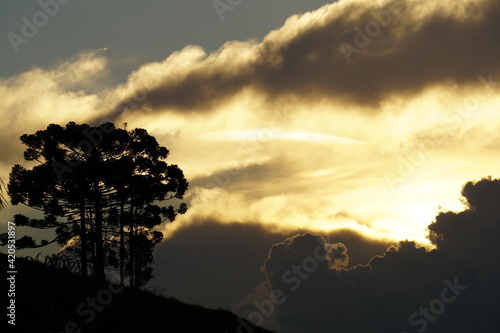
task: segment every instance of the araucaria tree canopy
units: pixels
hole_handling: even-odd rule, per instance
[[[105,268],[119,268],[122,285],[127,278],[131,287],[142,287],[152,276],[152,254],[154,246],[162,240],[164,234],[153,229],[165,221],[174,221],[176,215],[186,213],[187,205],[181,201],[189,185],[181,169],[164,161],[169,154],[167,148],[159,145],[156,139],[143,129],[128,130],[117,128],[110,122],[95,127],[71,122],[64,127],[53,124],[33,134],[21,136],[21,140],[27,147],[24,153],[25,160],[39,162],[31,170],[17,164],[12,168],[8,185],[8,192],[13,205],[24,204],[44,212],[44,219],[33,219],[20,215],[15,216],[16,225],[45,229],[55,229],[55,238],[38,243],[30,237],[22,237],[17,244],[19,248],[38,247],[57,242],[69,253],[76,254],[81,263],[81,273],[87,275],[91,270],[96,278],[105,280]]]

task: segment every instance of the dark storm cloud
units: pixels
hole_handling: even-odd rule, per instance
[[[412,331],[428,326],[428,332],[442,332],[443,328],[460,327],[456,324],[450,325],[443,321],[457,316],[457,306],[451,307],[441,315],[438,322],[432,324],[419,314],[419,308],[427,306],[433,299],[441,297],[441,291],[450,283],[472,289],[474,281],[472,269],[466,262],[450,260],[442,253],[436,251],[428,252],[422,248],[417,248],[413,242],[402,242],[396,247],[390,247],[384,255],[375,257],[366,266],[360,265],[345,269],[338,266],[332,270],[328,246],[325,251],[321,251],[321,242],[312,234],[300,235],[273,247],[264,267],[273,289],[283,292],[282,304],[277,305],[277,321],[281,331],[288,332],[300,332],[311,331],[319,333],[324,332],[389,332]],[[468,305],[471,295],[464,292],[456,301],[459,310],[466,311],[470,310]],[[473,319],[468,318],[458,322],[469,325]],[[413,321],[408,320],[414,312]],[[451,298],[453,294],[445,296]],[[260,304],[266,304],[265,300]]]
[[[266,256],[271,245],[283,238],[283,234],[267,232],[260,225],[242,224],[221,224],[214,221],[201,222],[199,221],[190,226],[179,229],[174,234],[159,245],[155,251],[155,279],[152,283],[167,286],[167,295],[172,295],[190,303],[197,303],[212,307],[229,307],[229,304],[251,291],[253,287],[262,280],[260,267]]]
[[[260,269],[272,245],[296,233],[289,231],[268,231],[260,224],[220,223],[215,219],[206,221],[197,221],[186,227],[181,228],[159,245],[155,251],[154,279],[151,284],[167,287],[166,294],[190,303],[197,303],[216,308],[222,307],[229,308],[230,304],[239,301],[265,278]],[[350,261],[355,264],[362,262],[385,249],[389,244],[385,242],[369,240],[357,233],[349,230],[338,230],[324,237],[342,240],[354,254]],[[336,256],[338,261],[345,257],[342,251],[332,252],[332,259]]]
[[[374,256],[367,264],[346,267],[342,264],[332,265],[332,260],[340,255],[342,262],[347,261],[345,248],[350,249],[339,242],[334,235],[326,242],[324,238],[310,234],[296,235],[273,245],[265,262],[263,268],[274,296],[259,299],[252,307],[246,306],[246,317],[255,322],[274,316],[281,331],[286,332],[446,332],[494,332],[500,323],[496,305],[500,296],[497,286],[500,282],[498,275],[500,269],[496,248],[500,231],[500,207],[497,203],[500,199],[500,180],[488,178],[477,182],[468,182],[463,189],[464,200],[470,207],[461,213],[445,212],[438,215],[435,222],[430,225],[430,238],[437,246],[436,250],[429,251],[409,241],[402,241],[396,246],[390,246],[383,255]]]
[[[479,83],[478,77],[498,73],[498,61],[500,54],[500,44],[495,42],[500,28],[500,2],[492,0],[447,2],[441,6],[431,3],[403,0],[385,1],[380,7],[368,1],[343,1],[337,4],[327,6],[303,17],[290,19],[279,31],[271,32],[260,44],[250,43],[228,43],[215,53],[207,55],[198,50],[198,56],[189,70],[163,77],[159,84],[137,88],[145,91],[145,98],[139,104],[143,106],[189,111],[200,110],[210,110],[218,104],[234,96],[245,88],[251,88],[274,100],[280,97],[298,96],[305,101],[325,98],[375,107],[384,99],[396,94],[412,95],[431,85],[451,82],[460,84]],[[115,110],[127,109],[128,100],[122,100]],[[187,53],[192,61],[192,46]],[[245,51],[253,56],[244,56]]]
[[[468,209],[458,213],[452,212],[446,212],[440,213],[429,227],[430,233],[430,238],[440,251],[448,254],[454,258],[465,258],[473,267],[482,283],[477,286],[475,303],[482,304],[476,311],[486,327],[499,327],[500,323],[497,305],[500,299],[499,278],[500,269],[498,245],[500,234],[500,204],[500,179],[492,179],[488,177],[479,181],[469,182],[463,187],[462,194]]]

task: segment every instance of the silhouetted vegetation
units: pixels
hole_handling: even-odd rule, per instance
[[[86,277],[91,270],[95,278],[104,282],[106,267],[119,269],[121,285],[127,276],[131,287],[142,287],[152,276],[153,248],[163,239],[163,234],[153,229],[165,221],[173,221],[177,214],[184,214],[188,207],[180,201],[189,185],[178,165],[169,165],[164,161],[169,153],[167,148],[159,145],[157,141],[143,129],[128,130],[116,128],[111,122],[95,127],[84,124],[80,125],[70,122],[64,127],[54,124],[33,134],[22,135],[20,139],[28,148],[24,152],[24,160],[39,162],[31,170],[17,164],[12,168],[7,190],[13,205],[24,204],[43,212],[44,219],[35,219],[20,215],[15,216],[14,221],[17,226],[27,226],[40,229],[55,229],[56,235],[55,239],[38,242],[28,236],[21,237],[16,244],[18,249],[40,247],[56,242],[63,247],[66,254],[80,257],[80,273]],[[176,205],[163,206],[162,201],[173,200]]]
[[[16,328],[18,332],[42,333],[79,332],[157,332],[160,328],[162,332],[221,332],[236,333],[240,324],[249,324],[228,311],[204,309],[198,306],[185,304],[174,299],[170,299],[150,293],[113,284],[104,288],[97,280],[68,272],[67,270],[52,267],[34,260],[23,258],[17,258],[16,265],[18,272],[16,282]],[[0,260],[4,263],[2,267],[6,271],[7,256],[0,253]],[[260,328],[252,327],[254,333],[270,332]]]

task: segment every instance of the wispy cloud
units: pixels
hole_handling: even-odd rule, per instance
[[[409,0],[388,1],[344,1],[324,6],[316,11],[291,17],[282,27],[268,34],[262,41],[228,42],[215,52],[208,54],[198,46],[190,46],[172,55],[164,61],[144,66],[130,78],[129,85],[135,89],[147,91],[147,98],[140,104],[156,110],[169,110],[183,112],[204,112],[216,109],[222,104],[237,98],[242,92],[251,91],[270,100],[284,101],[299,97],[303,103],[312,103],[320,99],[369,107],[375,112],[384,101],[398,94],[414,96],[430,86],[452,82],[467,84],[477,81],[478,75],[497,71],[496,60],[500,54],[500,49],[495,42],[495,32],[500,29],[497,18],[500,8],[497,2],[489,0],[438,3]],[[351,55],[356,60],[348,64],[341,43],[356,45],[359,38],[364,38],[362,52]],[[389,13],[390,21],[382,27],[379,18],[382,13]],[[380,31],[376,36],[365,30],[376,24]],[[125,102],[119,102],[117,108],[122,109]]]
[[[199,136],[197,138],[206,140],[217,141],[224,141],[228,140],[241,141],[257,141],[269,138],[277,138],[287,140],[300,141],[316,143],[334,143],[353,144],[370,143],[368,142],[363,142],[341,137],[323,134],[322,133],[305,131],[294,131],[280,130],[278,133],[268,129],[251,129],[249,130],[231,130],[206,133]]]

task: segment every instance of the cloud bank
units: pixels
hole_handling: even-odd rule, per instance
[[[137,91],[145,92],[146,96],[139,104],[157,110],[169,110],[183,112],[204,112],[212,110],[246,91],[272,102],[298,98],[304,104],[320,99],[343,104],[356,104],[376,113],[384,101],[398,95],[413,96],[432,86],[451,83],[462,85],[476,84],[479,75],[498,74],[497,60],[500,55],[500,47],[493,42],[500,27],[497,17],[500,13],[500,4],[492,0],[468,1],[425,2],[410,0],[387,0],[383,1],[342,1],[324,6],[316,11],[290,17],[281,28],[271,32],[261,41],[229,42],[213,53],[207,55],[200,47],[190,46],[173,54],[163,62],[146,65],[132,75],[129,82],[132,97]],[[129,100],[125,99],[118,103],[117,109],[124,110]]]
[[[195,221],[191,224],[176,229],[173,224],[165,230],[165,240],[155,249],[155,260],[154,273],[156,277],[151,284],[166,287],[165,295],[172,296],[193,304],[202,304],[209,307],[229,309],[231,304],[239,301],[255,287],[265,280],[260,268],[273,244],[278,243],[282,240],[304,230],[277,230],[273,231],[266,229],[260,223],[223,223],[213,217]],[[365,262],[375,255],[384,251],[392,243],[367,238],[358,233],[346,229],[323,234],[325,238],[340,240],[350,248],[350,264],[359,264]]]
[[[461,212],[441,212],[429,226],[431,240],[438,248],[430,251],[410,241],[402,241],[396,246],[390,246],[384,254],[375,256],[366,264],[348,266],[347,247],[341,243],[326,242],[323,237],[307,233],[293,236],[273,245],[262,268],[267,280],[267,294],[261,292],[247,297],[246,304],[239,304],[237,310],[258,325],[266,324],[272,328],[274,323],[283,332],[367,332],[371,331],[382,332],[487,332],[494,331],[500,322],[495,312],[495,305],[500,295],[496,286],[499,282],[495,246],[500,229],[500,208],[495,204],[500,198],[500,179],[486,179],[467,183],[462,192],[468,208]]]

